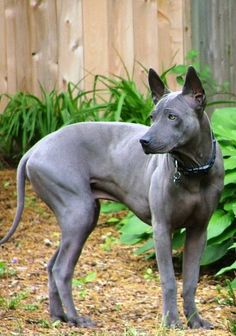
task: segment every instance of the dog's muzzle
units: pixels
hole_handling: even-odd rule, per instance
[[[142,146],[143,150],[145,153],[146,154],[150,154],[151,150],[150,152],[150,143],[151,143],[150,139],[141,138],[140,140],[139,140]]]

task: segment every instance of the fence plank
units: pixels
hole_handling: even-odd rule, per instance
[[[125,66],[131,75],[133,71],[134,61],[134,42],[133,35],[134,37],[133,26],[133,7],[132,0],[109,0],[108,3],[108,32],[109,44],[108,48],[109,58],[109,72],[121,76],[125,76]]]
[[[223,1],[217,0],[207,1],[201,0],[197,1],[191,0],[191,8],[193,43],[193,48],[200,51],[200,61],[202,66],[208,65],[212,71],[215,80],[220,84],[228,80],[230,86],[229,91],[236,93],[235,63],[236,55],[236,39],[234,31],[232,28],[235,24],[236,8],[236,2],[233,0],[227,0]],[[218,98],[227,98],[228,96],[222,96]]]
[[[83,28],[82,23],[82,5],[81,0],[73,1],[75,0],[63,0],[60,6],[57,10],[59,31],[58,38],[58,47],[59,51],[58,60],[59,64],[58,73],[58,85],[59,89],[66,89],[68,82],[77,83],[83,76],[83,39],[82,32]]]
[[[30,33],[28,15],[28,0],[21,0],[20,2],[16,0],[16,5],[15,9],[16,13],[15,29],[16,33],[16,81],[17,89],[21,91],[31,91],[32,83],[32,78],[31,74],[32,68],[32,62],[30,42]]]
[[[137,1],[133,0],[134,24],[134,53],[135,61],[139,62],[146,68],[152,67],[158,70],[158,37],[157,14],[157,1],[150,0],[148,1]],[[143,68],[138,65],[135,72],[135,79],[138,85],[142,89],[142,85],[146,85],[147,77],[145,72]]]
[[[175,64],[182,64],[184,56],[183,51],[183,0],[159,0],[158,3],[158,23],[159,45],[159,52],[158,56],[159,60],[159,67],[161,73]],[[174,77],[170,76],[168,82],[171,88],[175,89],[178,87]]]
[[[5,17],[5,3],[4,1],[0,1],[0,39],[1,43],[0,54],[0,95],[1,93],[5,93],[8,91],[7,82],[8,84],[7,73],[7,51],[6,38]],[[7,100],[5,97],[0,100],[0,111],[4,110],[5,107],[7,102]]]
[[[8,93],[13,93],[17,90],[16,75],[16,52],[17,54],[16,45],[16,9],[15,2],[14,0],[10,0],[5,2],[5,16],[6,32],[7,38],[6,38],[7,60],[7,81]]]
[[[30,9],[31,35],[32,72],[33,73],[32,84],[33,92],[39,95],[40,94],[39,83],[47,90],[52,90],[57,84],[57,71],[58,49],[57,36],[56,5],[55,1],[48,1],[44,0],[42,1],[32,0],[30,4],[31,5]]]
[[[108,9],[107,0],[99,0],[99,5],[96,0],[87,0],[82,2],[83,13],[84,49],[84,67],[85,75],[91,74],[85,79],[85,88],[91,88],[93,79],[91,75],[92,73],[94,75],[99,73],[102,74],[108,74],[109,72],[108,42]]]
[[[0,54],[0,92],[7,92],[7,61],[6,38],[5,19],[5,5],[4,1],[0,1],[0,18],[1,16],[0,25],[0,39],[1,43]]]
[[[191,50],[192,48],[192,34],[191,15],[191,0],[185,0],[182,5],[183,7],[183,53],[186,57],[187,52]]]

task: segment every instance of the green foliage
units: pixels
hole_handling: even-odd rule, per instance
[[[80,279],[74,279],[73,281],[73,285],[76,286],[82,286],[88,283],[93,282],[96,278],[97,275],[96,272],[92,272],[88,273],[86,276],[82,277],[78,278]]]
[[[7,277],[16,275],[16,271],[13,269],[8,267],[6,263],[5,262],[0,260],[0,278],[7,278]]]
[[[174,75],[177,82],[181,87],[183,86],[187,69],[190,64],[195,68],[200,78],[206,93],[207,99],[207,106],[213,106],[221,104],[236,104],[235,95],[229,92],[229,82],[224,82],[219,84],[216,80],[213,79],[213,75],[209,66],[210,65],[204,65],[200,64],[199,59],[199,52],[195,50],[190,50],[186,56],[186,64],[175,65],[168,69],[162,74],[162,78],[168,87],[168,74]],[[228,97],[228,99],[222,99],[222,95]]]
[[[0,307],[5,308],[3,309],[8,309],[13,310],[17,309],[18,306],[22,304],[22,301],[26,299],[28,297],[28,293],[24,292],[20,292],[16,294],[15,294],[9,298],[6,298],[2,296],[0,296]]]
[[[111,235],[113,234],[109,233],[104,237],[104,242],[100,245],[103,251],[107,252],[111,252],[112,250],[112,248],[116,243],[117,245],[118,239]]]
[[[101,212],[105,214],[111,213],[115,213],[119,212],[123,210],[126,210],[127,208],[124,204],[116,202],[108,202],[104,201],[103,203],[102,201],[101,208]]]
[[[121,225],[120,234],[121,232],[120,241],[125,244],[132,245],[139,243],[144,243],[136,249],[135,254],[137,255],[146,254],[147,259],[155,257],[154,246],[154,242],[152,236],[153,234],[152,227],[143,222],[139,219],[130,211],[127,216],[123,218],[120,223]],[[174,252],[178,254],[182,252],[183,246],[185,239],[185,229],[181,229],[176,231],[173,236],[173,240],[172,245]]]
[[[143,222],[130,212],[128,214],[121,222],[122,225],[120,230],[121,234],[120,241],[125,244],[130,244],[132,245],[140,242],[141,241],[145,240],[150,237],[151,234],[152,236],[152,230],[151,226],[148,225]]]
[[[217,286],[217,290],[219,295],[216,299],[217,303],[221,304],[222,305],[229,305],[235,307],[236,307],[236,298],[234,289],[231,282],[227,279],[224,283],[224,287],[222,286]]]
[[[0,150],[1,156],[18,158],[22,155],[39,140],[50,133],[66,125],[77,122],[88,121],[123,121],[147,124],[149,121],[149,114],[152,108],[153,104],[149,91],[144,95],[140,93],[134,81],[127,73],[127,79],[118,76],[108,77],[97,75],[94,79],[93,91],[86,91],[80,90],[79,85],[69,83],[66,91],[60,93],[54,90],[48,93],[41,86],[41,99],[29,93],[18,92],[14,95],[0,95],[0,99],[4,96],[8,98],[8,103],[4,111],[0,116]]]
[[[36,304],[25,304],[23,308],[25,309],[23,310],[30,311],[35,311],[39,309],[39,306]]]
[[[206,250],[205,257],[206,258],[208,252],[212,254],[210,261],[211,262],[219,259],[231,251],[236,250],[235,240],[236,228],[235,224],[236,220],[236,140],[236,108],[228,108],[216,109],[212,118],[212,124],[214,132],[220,144],[224,159],[225,176],[224,185],[225,183],[224,191],[217,210],[211,219],[208,229],[208,243],[207,250],[211,247],[211,251]],[[236,264],[234,263],[229,266],[224,268],[217,273],[219,275],[226,272],[236,270]],[[207,260],[203,258],[202,264],[205,264]]]
[[[96,109],[92,104],[92,99],[88,97],[89,93],[81,91],[77,85],[69,83],[66,92],[59,93],[54,90],[48,93],[41,87],[41,99],[31,94],[27,93],[19,92],[14,95],[1,95],[0,99],[4,96],[8,98],[8,103],[4,111],[0,116],[0,147],[3,152],[9,155],[13,155],[19,157],[43,137],[63,126],[75,122],[90,120],[96,120],[97,113]]]
[[[144,279],[148,281],[156,280],[154,281],[159,282],[160,282],[159,275],[155,274],[155,273],[151,268],[147,268],[144,274]]]
[[[94,281],[95,281],[96,277],[97,277],[97,273],[95,272],[90,272],[85,276],[78,279],[73,279],[72,281],[72,285],[75,287],[79,288],[79,293],[81,298],[84,299],[87,294],[86,284],[90,283]]]
[[[127,72],[127,79],[118,76],[114,76],[111,78],[104,76],[99,75],[95,77],[94,85],[94,89],[97,93],[101,92],[100,98],[103,102],[102,110],[103,120],[122,121],[145,124],[149,124],[149,116],[151,109],[152,111],[153,103],[148,89],[146,95],[141,94],[135,83],[133,79],[132,80]],[[100,87],[101,85],[105,88],[99,91],[97,88],[98,84]],[[108,96],[108,98],[104,98],[104,96]]]

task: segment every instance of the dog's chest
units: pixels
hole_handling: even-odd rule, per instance
[[[171,226],[175,228],[186,227],[191,225],[196,222],[205,222],[209,215],[210,209],[209,205],[207,201],[207,195],[203,191],[199,184],[193,184],[186,188],[180,187],[174,194],[174,199],[173,197],[170,209],[170,216]]]

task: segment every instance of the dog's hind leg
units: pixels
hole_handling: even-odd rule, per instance
[[[74,325],[85,327],[94,326],[94,323],[88,318],[80,317],[77,313],[73,302],[72,293],[72,278],[75,266],[78,260],[85,242],[96,225],[98,219],[100,208],[99,202],[90,197],[83,196],[83,199],[74,198],[74,200],[70,199],[69,204],[64,204],[57,214],[57,217],[61,227],[62,235],[60,247],[51,260],[49,264],[49,286],[50,308],[51,317],[55,320],[56,319],[67,321]],[[63,312],[62,304],[65,310],[66,316]]]
[[[50,315],[53,321],[59,320],[63,322],[67,322],[67,318],[65,314],[63,309],[61,300],[58,291],[56,284],[54,279],[52,270],[57,257],[59,252],[60,247],[59,247],[51,259],[48,264],[48,277],[49,297],[49,306]]]

